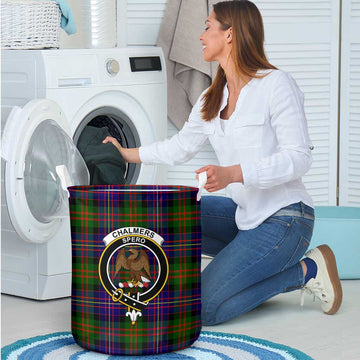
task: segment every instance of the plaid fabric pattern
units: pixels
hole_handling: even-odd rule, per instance
[[[196,200],[197,189],[182,186],[138,185],[102,185],[98,186],[82,186],[70,187],[70,211],[72,242],[72,333],[77,343],[86,349],[113,355],[147,355],[178,350],[189,346],[198,338],[201,328],[201,292],[200,279],[201,247],[200,204]],[[99,261],[106,246],[102,239],[114,230],[127,227],[141,227],[154,231],[164,239],[162,249],[166,256],[169,266],[168,278],[159,294],[149,302],[134,324],[125,315],[129,308],[118,302],[114,302],[100,281],[99,272]],[[147,252],[151,275],[148,287],[152,286],[159,273],[156,259],[151,252]],[[116,256],[112,256],[108,264],[110,277],[114,275]],[[122,268],[118,275],[125,282],[129,272]],[[139,250],[138,245],[125,248],[125,253],[128,258],[130,249]],[[126,295],[137,291],[133,289],[123,288]],[[147,291],[145,286],[139,293]]]

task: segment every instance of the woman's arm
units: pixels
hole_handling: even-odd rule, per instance
[[[103,141],[104,144],[111,142],[118,150],[122,156],[125,161],[129,163],[141,163],[140,157],[139,154],[139,148],[123,148],[119,143],[116,138],[109,136],[107,136]]]
[[[270,156],[261,159],[255,162],[244,162],[241,164],[243,175],[243,180],[244,186],[250,186],[265,189],[301,178],[310,168],[312,161],[311,151],[312,145],[309,137],[304,109],[304,98],[294,79],[289,75],[285,73],[281,73],[274,85],[270,102],[270,111],[271,125],[276,135],[278,151]]]
[[[179,132],[170,138],[152,143],[148,145],[143,145],[138,148],[124,148],[119,144],[117,140],[110,136],[104,139],[103,143],[111,142],[115,145],[123,157],[125,161],[132,163],[155,164],[167,165],[171,166],[183,163],[189,160],[199,151],[209,135],[204,133],[203,124],[204,122],[201,117],[201,99],[206,90],[200,95],[200,96],[197,102],[194,106],[187,121]]]

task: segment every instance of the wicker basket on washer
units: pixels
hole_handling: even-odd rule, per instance
[[[53,1],[12,0],[1,0],[1,47],[4,49],[30,49],[53,48],[58,48],[60,44],[60,34],[61,12],[57,2]]]

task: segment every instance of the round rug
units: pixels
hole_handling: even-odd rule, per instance
[[[39,336],[28,339],[20,340],[1,349],[1,360],[116,360],[144,360],[148,359],[157,360],[173,359],[184,360],[258,360],[262,359],[271,360],[314,360],[302,352],[284,345],[278,344],[264,340],[241,335],[209,332],[203,331],[196,342],[190,348],[175,352],[155,355],[139,356],[112,356],[89,351],[82,348],[76,344],[70,332],[62,332]]]

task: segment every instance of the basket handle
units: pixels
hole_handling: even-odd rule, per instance
[[[199,188],[197,195],[197,201],[200,201],[202,192],[207,181],[207,175],[206,171],[205,171],[198,174],[198,190]]]
[[[64,165],[60,165],[56,166],[56,172],[60,179],[61,185],[63,189],[66,193],[69,199],[70,195],[70,194],[67,188],[73,185],[68,171],[66,166]]]

